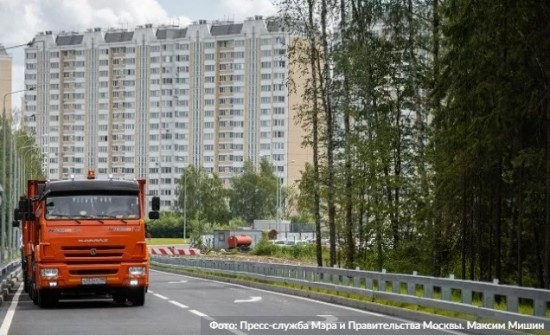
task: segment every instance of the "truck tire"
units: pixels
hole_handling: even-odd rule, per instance
[[[29,292],[29,282],[26,275],[24,275],[23,282],[24,292],[27,293]]]
[[[38,305],[38,294],[36,289],[34,285],[35,284],[32,284],[29,290],[29,295],[31,299],[35,305]]]
[[[131,303],[135,306],[143,306],[145,302],[145,289],[143,288],[136,289],[136,290],[130,294],[129,299]]]
[[[57,303],[58,299],[57,293],[46,290],[39,290],[37,296],[38,294],[38,305],[42,308],[48,308],[53,306]]]

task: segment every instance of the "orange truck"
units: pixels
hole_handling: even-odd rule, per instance
[[[41,307],[49,307],[55,304],[61,299],[80,297],[111,296],[116,303],[124,303],[128,301],[137,306],[144,305],[149,283],[149,262],[146,241],[145,206],[145,180],[131,180],[95,179],[95,172],[89,171],[87,179],[50,181],[28,180],[27,195],[21,198],[14,215],[20,222],[22,241],[21,247],[24,288],[34,302]],[[149,214],[149,219],[158,219],[160,201],[158,197],[152,197],[152,210]]]

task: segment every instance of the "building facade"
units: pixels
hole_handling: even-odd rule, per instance
[[[0,45],[0,96],[2,99],[3,108],[7,109],[6,110],[6,119],[10,119],[12,112],[12,97],[10,93],[12,90],[12,57],[10,56],[2,45]]]
[[[299,171],[310,157],[300,144],[302,132],[294,119],[295,110],[292,106],[300,101],[300,97],[289,91],[286,84],[290,74],[288,46],[292,37],[277,24],[256,16],[241,23],[199,21],[187,27],[143,25],[133,30],[106,30],[95,28],[81,33],[75,32],[54,34],[47,32],[37,34],[32,47],[26,49],[25,87],[37,86],[36,90],[26,92],[23,126],[43,149],[44,170],[49,179],[64,179],[72,175],[84,175],[92,167],[99,177],[111,174],[116,178],[147,178],[148,196],[160,195],[162,209],[169,209],[177,198],[178,183],[184,169],[189,165],[200,166],[210,173],[217,173],[228,187],[231,176],[241,173],[245,160],[257,164],[264,157],[272,162],[282,186],[299,179]]]

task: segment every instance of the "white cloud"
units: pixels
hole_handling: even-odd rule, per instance
[[[249,17],[257,15],[261,15],[265,16],[274,15],[278,12],[271,0],[221,0],[219,8],[221,15],[220,19],[222,18],[231,19],[237,21],[241,21]]]
[[[183,16],[172,18],[157,0],[95,0],[0,0],[0,43],[6,47],[23,44],[32,40],[37,33],[45,31],[51,31],[55,34],[61,31],[73,31],[82,32],[89,28],[99,27],[104,28],[127,28],[132,29],[139,25],[147,23],[157,24],[174,24],[187,25],[192,21],[188,18]],[[24,59],[23,48],[8,50],[13,60],[13,79],[12,90],[18,90],[23,88],[23,80],[24,76],[23,67]]]

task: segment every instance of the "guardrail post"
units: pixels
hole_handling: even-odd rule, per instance
[[[433,288],[433,284],[431,283],[427,283],[429,284],[424,284],[423,289],[424,287],[424,297],[427,298],[433,298],[433,293],[434,289]]]
[[[360,287],[361,283],[361,277],[356,272],[353,277],[353,286],[357,288]],[[360,271],[360,268],[358,267],[355,268],[357,269],[355,270]]]
[[[333,273],[331,274],[332,278],[332,283],[336,285],[338,285],[340,280],[340,275],[337,273]],[[334,269],[338,268],[337,267],[335,264]]]
[[[350,279],[348,275],[347,274],[343,274],[342,277],[342,285],[345,286],[349,286],[349,280],[350,282],[349,278]]]
[[[365,288],[369,290],[373,290],[373,279],[368,277],[365,277]]]
[[[461,299],[462,303],[470,305],[472,304],[472,291],[467,289],[462,289],[461,292]]]
[[[331,276],[328,274],[324,272],[322,272],[323,280],[324,282],[329,283],[331,282]]]
[[[392,281],[392,292],[395,293],[399,294],[400,292],[400,287],[401,283],[397,280],[393,280],[395,281]]]
[[[484,291],[482,292],[483,296],[483,306],[487,308],[494,308],[494,293],[492,292]]]
[[[413,282],[408,282],[407,285],[407,291],[409,295],[416,295],[416,284]],[[414,271],[413,274],[415,276],[417,275],[417,271]]]
[[[519,300],[517,296],[507,296],[506,299],[507,307],[507,311],[517,313],[518,311]]]
[[[441,296],[442,300],[449,301],[451,301],[451,287],[446,285],[441,287]],[[450,274],[449,278],[452,280],[455,280],[454,274]]]
[[[378,284],[378,291],[386,291],[386,283],[384,279],[379,279],[377,280]]]
[[[545,301],[541,299],[535,299],[534,302],[534,314],[535,316],[544,317],[546,313],[546,301]]]

